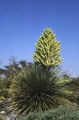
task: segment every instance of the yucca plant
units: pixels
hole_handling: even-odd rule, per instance
[[[12,105],[18,113],[22,114],[26,114],[32,111],[43,111],[47,110],[51,108],[53,108],[61,104],[68,103],[70,103],[68,99],[72,92],[68,90],[66,84],[70,81],[66,80],[63,80],[63,78],[59,73],[58,75],[57,70],[53,69],[52,71],[48,72],[45,71],[40,67],[33,64],[31,64],[21,72],[16,78],[13,82],[10,89],[11,97],[12,95],[11,100],[13,104]]]

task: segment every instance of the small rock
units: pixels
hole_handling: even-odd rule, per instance
[[[7,113],[5,111],[1,111],[0,113],[3,114]]]

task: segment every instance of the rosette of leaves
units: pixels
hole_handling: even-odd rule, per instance
[[[67,89],[67,82],[68,84],[69,80],[63,80],[62,74],[61,76],[58,71],[58,70],[53,69],[52,71],[48,72],[45,71],[40,67],[33,64],[29,64],[28,67],[23,70],[22,71],[16,78],[13,82],[9,91],[10,92],[12,97],[11,96],[12,108],[13,106],[14,110],[19,111],[16,113],[22,114],[26,114],[30,112],[37,111],[43,111],[47,110],[51,108],[57,107],[57,106],[65,103],[69,103],[71,102],[67,99],[71,96],[72,92]]]

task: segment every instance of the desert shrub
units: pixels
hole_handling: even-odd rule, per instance
[[[29,113],[31,111],[43,111],[47,110],[51,108],[57,107],[57,106],[65,103],[69,103],[71,102],[67,99],[71,96],[72,92],[68,90],[66,85],[69,81],[67,80],[63,80],[62,75],[59,74],[57,69],[53,69],[51,72],[47,72],[45,71],[41,68],[33,64],[29,64],[28,67],[23,70],[13,82],[11,86],[10,91],[12,97],[11,98],[12,105],[17,112],[18,110],[18,113],[23,114]]]
[[[8,97],[8,86],[7,88],[8,84],[8,81],[4,78],[0,78],[0,102],[4,100],[6,100],[4,99]]]
[[[48,111],[42,112],[38,112],[30,113],[24,117],[20,119],[23,120],[79,120],[79,110],[77,108],[66,105],[61,106],[63,105],[59,106],[58,108],[52,109]]]
[[[70,90],[74,91],[73,92],[72,100],[79,105],[79,77],[75,78],[72,78],[71,84],[70,82],[68,85]]]

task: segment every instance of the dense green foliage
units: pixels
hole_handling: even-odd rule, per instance
[[[23,70],[14,81],[10,89],[10,92],[12,96],[13,106],[17,109],[18,113],[23,114],[29,113],[31,111],[41,111],[47,110],[51,108],[53,108],[61,104],[67,103],[71,103],[68,100],[69,96],[73,93],[72,92],[68,90],[66,84],[70,81],[66,80],[63,80],[62,76],[59,74],[58,76],[58,71],[54,69],[50,72],[48,73],[38,66],[37,66],[33,64],[29,64],[28,67]]]
[[[7,80],[4,78],[0,78],[0,103],[4,100],[6,100],[4,99],[8,97],[8,84],[9,84]]]
[[[40,37],[35,45],[36,46],[36,50],[35,50],[33,58],[34,58],[34,61],[35,63],[40,65],[46,68],[47,72],[50,68],[57,66],[62,62],[62,58],[60,56],[60,52],[61,46],[59,45],[60,43],[61,42],[56,40],[56,36],[51,29],[46,29],[45,28],[44,33],[43,32],[41,37]]]
[[[22,118],[21,120],[79,120],[79,110],[77,108],[64,105],[65,106],[59,106],[58,108],[44,112],[37,112],[31,113]]]
[[[73,98],[74,102],[78,104],[79,106],[79,77],[75,78],[72,78],[72,82],[68,85],[70,89],[71,90],[72,90],[74,94],[73,93]]]
[[[4,109],[5,111],[5,108],[3,107],[7,106],[7,104],[9,100],[8,100],[10,97],[9,92],[8,92],[12,83],[13,80],[23,68],[27,66],[28,63],[24,60],[22,60],[18,62],[16,60],[13,56],[11,59],[10,57],[9,65],[5,66],[3,67],[5,68],[0,68],[0,110]]]

